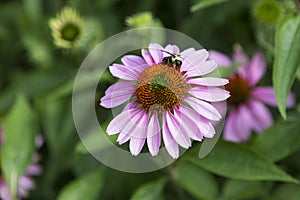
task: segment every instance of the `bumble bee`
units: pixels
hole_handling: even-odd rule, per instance
[[[182,59],[180,55],[178,54],[175,55],[169,52],[162,50],[161,51],[166,53],[170,55],[171,56],[164,57],[162,61],[162,63],[168,65],[168,66],[172,65],[170,66],[175,67],[176,70],[180,70],[180,68],[182,64]]]

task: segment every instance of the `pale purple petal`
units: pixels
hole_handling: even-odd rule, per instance
[[[25,198],[28,197],[29,193],[27,190],[21,187],[19,187],[18,190],[18,196],[23,197],[24,198],[25,196]]]
[[[147,138],[140,138],[132,137],[130,140],[129,144],[129,148],[131,153],[133,156],[137,156],[141,151],[145,143],[146,139]]]
[[[168,127],[165,114],[163,116],[163,126],[162,131],[163,139],[165,147],[170,155],[171,157],[175,159],[179,157],[179,148],[178,144],[174,139]]]
[[[232,64],[232,62],[230,58],[226,55],[220,52],[212,50],[210,50],[209,53],[209,59],[215,61],[215,62],[218,66],[219,67],[230,67]]]
[[[125,102],[133,95],[133,91],[135,87],[133,83],[124,81],[125,82],[119,82],[114,84],[107,89],[105,93],[105,96],[101,98],[100,103],[100,105],[106,108],[111,108],[119,105]]]
[[[241,141],[240,135],[238,134],[237,133],[235,125],[238,117],[238,115],[237,111],[234,107],[229,114],[225,122],[224,133],[223,138],[228,141],[239,142]]]
[[[180,54],[183,59],[186,59],[191,53],[195,52],[195,49],[193,48],[190,48],[186,49],[180,53]]]
[[[215,62],[211,60],[210,60],[203,62],[197,66],[192,68],[190,68],[187,70],[186,70],[183,68],[179,69],[182,71],[187,71],[187,77],[191,77],[200,76],[207,74],[213,71],[217,68],[217,66]]]
[[[134,130],[129,133],[133,136],[130,138],[143,138],[143,139],[147,138],[147,131],[149,123],[150,113],[143,110],[142,113],[142,115],[140,119],[139,118],[136,124],[135,122],[135,125]],[[126,130],[126,127],[123,129]]]
[[[243,78],[244,79],[248,81],[249,75],[248,65],[243,65],[245,66],[241,66],[237,68],[237,74]]]
[[[248,68],[248,80],[251,86],[256,85],[260,79],[261,79],[264,74],[266,69],[266,65],[263,54],[259,52],[255,53],[250,62]]]
[[[188,93],[200,99],[205,100],[211,102],[217,102],[226,100],[230,95],[228,91],[220,88],[214,87],[205,87],[197,86],[199,87],[192,88],[188,90]]]
[[[203,101],[196,98],[190,97],[188,97],[183,100],[185,101],[198,113],[202,116],[206,118],[214,121],[218,121],[222,118],[220,114],[212,105],[208,103]]]
[[[164,50],[170,53],[175,55],[179,54],[180,51],[179,50],[178,46],[174,45],[167,45]],[[162,54],[165,56],[170,56],[166,53]]]
[[[212,104],[218,111],[221,115],[223,118],[226,114],[227,108],[227,102],[225,101],[222,101],[218,102],[212,102]]]
[[[180,125],[180,129],[184,134],[188,135],[191,139],[195,140],[200,141],[204,138],[203,137],[197,125],[197,124],[193,123],[195,122],[189,118],[184,112],[180,111],[182,109],[174,109],[174,116],[179,123],[178,124]]]
[[[261,87],[257,87],[252,90],[252,96],[261,101],[262,101],[267,104],[275,107],[277,106],[277,102],[276,101],[274,88],[270,86],[259,86]]]
[[[148,66],[151,66],[155,64],[155,62],[152,57],[149,51],[148,51],[144,49],[141,50],[142,55]]]
[[[254,127],[254,129],[257,133],[261,133],[264,129],[272,125],[273,124],[273,120],[270,111],[266,108],[267,107],[260,102],[255,100],[250,100],[249,103],[249,108],[251,109],[251,113],[253,117],[254,121],[253,123]]]
[[[126,66],[122,64],[113,63],[111,66],[119,68],[123,68],[128,70],[132,73],[137,74],[141,74],[141,73],[144,69],[148,67],[148,65],[146,64],[141,65],[137,66]]]
[[[248,68],[249,60],[247,56],[243,51],[242,48],[238,45],[237,44],[234,48],[233,57],[233,59],[236,65],[237,63],[239,67],[238,67],[237,71],[240,76],[247,80],[248,78]]]
[[[145,143],[146,138],[140,138],[132,137],[130,140],[129,144],[129,148],[131,153],[133,156],[137,156],[141,151]]]
[[[252,96],[261,101],[271,106],[277,107],[277,102],[276,100],[274,88],[270,86],[259,86],[261,87],[257,87],[252,90]],[[293,107],[295,104],[295,99],[294,94],[291,93],[288,97],[286,107],[287,105],[287,108]]]
[[[149,45],[149,49],[148,49],[156,65],[157,64],[158,64],[162,62],[163,56],[163,52],[161,50],[164,48],[160,45],[155,43],[153,43]]]
[[[124,133],[121,132],[118,137],[117,140],[117,141],[119,144],[120,145],[124,144],[125,143],[129,140],[130,140],[131,136],[131,135],[126,132],[127,133],[122,132]],[[135,127],[131,127],[132,129]]]
[[[208,58],[208,51],[204,49],[199,50],[191,52],[186,58],[183,59],[183,60],[181,68],[182,68],[182,71],[186,71],[193,70],[196,68],[199,68],[199,66],[202,66],[204,61]]]
[[[143,58],[139,56],[131,55],[126,55],[121,58],[122,63],[126,66],[130,68],[135,68],[137,69],[144,68],[148,65],[147,64]]]
[[[296,98],[294,94],[295,93],[290,93],[288,96],[286,106],[287,108],[291,108],[295,106],[296,102],[295,103],[296,99],[295,101]]]
[[[117,64],[113,64],[113,65],[109,67],[109,69],[113,76],[117,77],[121,79],[128,80],[137,80],[140,75],[142,70],[141,69],[143,68],[140,68],[140,71],[134,70],[131,68],[127,67],[123,65]]]
[[[249,60],[246,54],[245,54],[240,46],[235,46],[233,54],[233,58],[234,62],[238,63],[239,65],[243,66],[249,62]]]
[[[31,176],[34,175],[40,175],[42,172],[42,167],[39,165],[30,165],[27,169],[26,173],[24,174],[27,175]]]
[[[128,93],[119,94],[115,95],[105,95],[105,96],[101,98],[101,102],[100,105],[106,108],[110,108],[115,107],[119,105],[120,105],[125,102],[131,97],[133,93],[128,91]]]
[[[134,100],[130,102],[124,107],[124,108],[122,112],[130,109],[136,108],[136,105],[139,103],[135,100]]]
[[[147,136],[147,129],[149,122],[149,113],[143,112],[143,115],[141,119],[137,122],[135,127],[134,128],[130,133],[131,137],[130,138],[129,148],[132,155],[136,156],[139,154],[143,147],[145,143]]]
[[[149,151],[150,152],[152,156],[156,156],[158,154],[161,142],[160,127],[157,114],[155,113],[154,113],[151,118],[149,124],[147,132],[147,143]]]
[[[122,112],[113,119],[109,124],[106,131],[108,134],[109,135],[113,135],[118,133],[121,132],[121,131],[136,114],[141,112],[141,109],[137,108],[132,108],[134,109],[126,110]]]
[[[193,85],[210,86],[223,86],[229,83],[229,80],[228,79],[220,78],[209,77],[205,78],[196,78],[190,79],[186,82],[189,84]]]
[[[24,189],[29,190],[34,188],[35,186],[35,185],[32,179],[26,176],[21,176],[19,179],[19,186],[23,188]]]
[[[134,135],[136,136],[134,137],[138,137],[142,138],[142,137],[146,138],[146,135],[138,135],[138,133],[145,133],[141,131],[145,128],[145,124],[148,124],[145,122],[147,119],[147,115],[148,115],[144,110],[140,109],[139,110],[138,112],[134,114],[123,128],[120,133],[117,139],[118,144],[122,144],[126,142]]]
[[[7,185],[4,181],[0,181],[0,195],[1,199],[6,200],[11,200],[11,199],[8,186]]]
[[[235,123],[236,129],[236,135],[237,133],[240,137],[240,141],[244,141],[248,140],[251,134],[251,130],[253,127],[254,121],[252,117],[251,112],[248,108],[247,106],[242,104],[243,105],[238,106],[237,110],[238,114],[238,116]]]
[[[180,106],[179,109],[180,109],[182,114],[183,114],[187,117],[197,125],[201,133],[204,137],[211,138],[214,136],[215,132],[215,130],[210,121],[204,118],[195,111],[189,108],[184,106]]]
[[[108,88],[105,93],[105,95],[107,95],[118,96],[120,94],[124,94],[129,92],[133,92],[135,89],[135,85],[133,83],[129,82],[119,82],[115,84],[114,84],[110,87],[113,87],[113,90],[112,88]],[[116,84],[117,84],[119,85],[117,86]]]
[[[180,125],[176,119],[173,115],[173,114],[168,111],[166,111],[166,120],[168,124],[168,127],[170,131],[172,136],[179,145],[186,149],[190,147],[191,145],[191,141],[188,135],[187,135],[180,130]]]
[[[255,120],[251,114],[251,112],[249,108],[245,105],[240,105],[237,107],[233,108],[226,121],[224,132],[224,139],[235,142],[239,142],[248,140],[251,134],[251,130],[254,128],[255,124]]]
[[[136,87],[135,86],[132,82],[126,81],[120,81],[116,83],[107,88],[107,91],[106,89],[105,94],[106,94],[112,93],[120,91],[121,92],[125,90],[132,90]]]

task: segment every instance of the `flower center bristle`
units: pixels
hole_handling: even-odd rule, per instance
[[[229,78],[229,82],[226,86],[225,84],[225,89],[229,91],[231,96],[227,100],[229,104],[236,105],[238,105],[244,102],[249,98],[250,94],[250,89],[251,89],[247,81],[238,75],[234,75],[233,77]]]
[[[168,66],[164,64],[156,64],[144,70],[144,71],[138,80],[136,84],[136,89],[135,91],[138,103],[147,111],[156,112],[161,112],[164,110],[168,110],[172,111],[175,107],[179,106],[180,102],[184,96],[185,92],[187,88],[186,81],[182,74],[174,68]]]
[[[66,24],[63,28],[62,27],[61,34],[62,38],[66,40],[71,41],[71,42],[76,40],[79,34],[79,28],[75,25],[71,23]]]

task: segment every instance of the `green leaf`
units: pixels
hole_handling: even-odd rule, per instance
[[[99,141],[99,133],[97,130],[93,130],[85,137],[80,141],[78,143],[76,146],[76,152],[83,154],[86,154],[92,152],[99,152],[107,148],[111,147],[111,144],[106,142]],[[108,138],[111,139],[111,142],[117,144],[116,139],[117,141],[117,134],[116,136],[112,136]],[[87,150],[85,146],[85,144],[88,148]]]
[[[291,200],[299,200],[300,198],[300,189],[297,189],[299,190],[295,192],[292,197]]]
[[[200,168],[196,166],[189,163],[187,163],[179,162],[174,171],[176,180],[184,190],[185,190],[193,196],[197,198],[198,199],[217,199],[218,191],[217,185],[216,181],[213,176]]]
[[[158,179],[158,180],[147,183],[136,190],[130,199],[133,200],[141,200],[139,199],[148,200],[157,200],[162,199],[162,191],[165,183],[165,179]]]
[[[215,5],[226,2],[227,1],[229,0],[202,0],[198,2],[198,3],[191,7],[191,11],[194,12],[198,10],[202,9]]]
[[[99,141],[99,133],[98,129],[95,129],[91,128],[91,130],[82,138],[81,139],[76,146],[76,152],[83,154],[86,154],[92,152],[98,152],[102,151],[107,148],[111,147],[111,144],[104,141]],[[112,144],[118,145],[117,140],[118,135],[113,135],[108,137]],[[105,130],[106,130],[108,125],[111,120],[110,117],[106,122],[101,125],[102,129]]]
[[[281,20],[276,30],[275,37],[275,55],[273,75],[273,83],[274,87],[279,110],[283,118],[286,118],[286,102],[292,85],[295,79],[297,69],[300,63],[300,15],[288,15]]]
[[[252,149],[257,151],[267,157],[274,161],[277,161],[289,155],[299,149],[300,145],[300,122],[299,124],[300,115],[297,117],[292,118],[285,121],[278,122],[269,128],[265,130],[262,134],[259,135],[253,144]]]
[[[32,160],[32,154],[34,150],[34,139],[37,132],[37,126],[34,114],[29,106],[27,101],[23,96],[19,96],[16,101],[12,108],[8,114],[5,118],[3,122],[3,129],[5,141],[4,142],[1,149],[1,167],[4,173],[4,177],[10,188],[12,196],[15,197],[17,192],[18,179],[26,170],[28,166]]]
[[[273,192],[271,194],[269,199],[276,200],[288,199],[291,200],[299,200],[300,198],[300,189],[299,185],[291,184],[280,184],[278,187],[274,188]]]
[[[81,199],[88,200],[93,200],[98,199],[98,197],[102,188],[104,181],[104,175],[103,170],[97,170],[99,169],[96,170],[91,172],[75,180],[63,188],[57,199],[60,200],[83,200]]]
[[[55,182],[62,170],[71,165],[71,160],[73,159],[75,143],[76,144],[79,138],[76,135],[72,113],[72,108],[70,99],[66,98],[65,99],[61,98],[57,99],[51,98],[47,96],[44,98],[37,101],[37,105],[39,112],[42,126],[45,138],[49,152],[49,156],[46,161],[47,163],[44,170],[44,174],[41,186],[40,185],[41,191],[45,191],[45,194],[50,192],[56,183]]]
[[[26,19],[32,24],[33,24],[37,25],[38,23],[41,19],[43,13],[42,8],[42,2],[38,0],[23,0],[23,7]]]
[[[203,159],[201,159],[191,156],[183,158],[206,170],[219,175],[222,176],[235,179],[248,180],[264,180],[283,181],[287,182],[298,183],[298,181],[287,174],[275,165],[269,160],[255,152],[245,145],[241,144],[220,141],[211,152]]]
[[[251,181],[233,180],[228,180],[224,185],[223,193],[222,196],[224,200],[229,200],[233,199],[237,200],[252,199],[256,198],[263,193],[266,188],[262,183],[263,182],[255,181]]]
[[[299,66],[297,71],[297,75],[296,75],[299,82],[300,80],[300,66]]]
[[[73,160],[71,169],[73,173],[77,176],[81,176],[85,174],[89,171],[93,171],[96,169],[101,169],[99,168],[107,169],[105,165],[99,165],[99,160],[98,160],[91,154],[77,154],[73,157],[75,157],[74,162]],[[106,177],[108,176],[106,172]]]
[[[21,93],[30,98],[34,98],[39,96],[43,96],[48,93],[52,91],[60,85],[64,83],[70,79],[70,75],[65,75],[71,73],[64,70],[54,69],[49,69],[47,70],[43,70],[29,73],[18,73],[12,78],[11,83],[5,90],[0,93],[0,111],[6,110],[11,104],[16,97],[16,94]]]
[[[74,135],[74,131],[75,129],[72,111],[71,99],[68,97],[69,93],[57,93],[58,90],[54,90],[53,92],[44,97],[37,100],[36,104],[39,111],[42,125],[50,152],[51,156],[57,157],[58,158],[62,158],[68,154],[73,151],[75,142],[77,142],[77,138]]]
[[[43,68],[45,68],[53,66],[53,54],[50,48],[48,43],[45,41],[39,36],[37,36],[31,33],[26,33],[28,34],[23,34],[22,41],[27,51],[31,61],[37,66]]]

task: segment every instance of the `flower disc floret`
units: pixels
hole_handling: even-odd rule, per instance
[[[231,95],[228,99],[228,102],[229,104],[238,105],[247,101],[251,94],[251,89],[248,83],[245,79],[238,75],[235,75],[229,78],[229,82],[226,86],[225,84],[225,89],[229,91]]]
[[[179,71],[172,67],[162,64],[156,64],[144,70],[144,71],[138,80],[136,84],[136,88],[135,93],[136,93],[137,101],[145,110],[153,112],[161,112],[165,110],[172,111],[176,107],[178,107],[180,102],[183,98],[187,87],[185,79]]]

